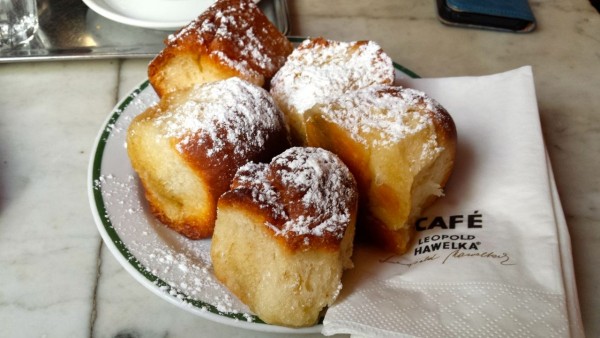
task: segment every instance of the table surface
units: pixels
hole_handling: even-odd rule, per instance
[[[86,186],[89,157],[97,132],[115,104],[145,77],[148,59],[108,59],[100,60],[0,64],[0,303],[0,327],[6,337],[150,337],[225,336],[230,337],[277,336],[246,331],[213,323],[181,310],[157,297],[138,283],[121,267],[102,243],[91,215]],[[581,311],[587,337],[600,337],[600,212],[598,206],[600,202],[600,115],[598,111],[600,104],[600,16],[587,0],[559,1],[530,1],[539,26],[532,34],[516,34],[444,26],[437,19],[434,1],[379,0],[375,1],[306,0],[289,2],[292,35],[325,37],[340,40],[376,40],[393,59],[423,77],[438,77],[492,74],[531,64],[533,68],[542,125],[571,236]]]

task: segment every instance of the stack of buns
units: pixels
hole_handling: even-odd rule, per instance
[[[350,266],[356,225],[357,239],[367,238],[383,249],[399,254],[404,253],[411,244],[414,219],[441,195],[452,170],[456,149],[456,130],[451,117],[441,105],[421,92],[394,86],[394,68],[391,60],[378,45],[371,41],[341,42],[321,38],[307,39],[294,50],[286,37],[276,30],[251,0],[219,0],[194,21],[166,40],[166,46],[149,65],[149,79],[161,101],[135,118],[128,131],[127,146],[132,165],[140,179],[153,214],[172,229],[192,239],[212,237],[211,252],[215,276],[267,323],[296,327],[316,324],[322,310],[334,301],[341,287],[342,271]]]

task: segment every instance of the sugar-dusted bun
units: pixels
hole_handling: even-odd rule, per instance
[[[178,232],[192,239],[206,238],[212,234],[216,217],[216,204],[219,196],[227,190],[237,169],[249,161],[268,161],[288,147],[287,133],[281,113],[265,90],[237,78],[199,85],[164,96],[157,105],[150,107],[132,121],[127,133],[127,150],[133,167],[139,176],[152,211],[159,220]]]
[[[323,103],[343,93],[379,84],[392,84],[394,80],[394,70],[392,61],[376,43],[371,41],[343,42],[328,40],[321,38],[304,40],[290,55],[284,65],[272,79],[270,91],[276,103],[284,113],[291,128],[292,139],[296,145],[305,145],[305,131],[302,114],[317,103]]]
[[[308,326],[316,323],[322,310],[333,302],[341,289],[341,278],[343,269],[352,267],[351,259],[358,200],[356,183],[351,173],[339,158],[330,152],[319,148],[305,148],[295,147],[287,150],[273,159],[269,165],[250,163],[239,169],[229,191],[222,195],[218,203],[218,216],[211,246],[211,256],[216,277],[221,281],[266,323],[295,327]]]
[[[148,74],[149,80],[159,96],[175,90],[188,87],[194,84],[214,81],[236,76],[259,86],[265,85],[285,61],[286,57],[291,53],[293,47],[286,37],[273,25],[252,0],[218,0],[195,20],[174,34],[169,36],[165,41],[166,47],[149,63]]]
[[[388,250],[402,254],[407,250],[414,232],[414,222],[424,209],[440,196],[453,168],[456,148],[456,130],[452,118],[443,107],[423,93],[415,90],[389,86],[377,86],[346,94],[326,104],[315,106],[306,113],[306,122],[308,145],[326,148],[337,154],[348,166],[357,180],[361,197],[358,233],[371,238]]]

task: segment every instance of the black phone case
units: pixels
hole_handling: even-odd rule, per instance
[[[533,31],[536,26],[536,22],[527,0],[441,0],[437,0],[438,15],[441,22],[447,25],[508,31],[524,33]]]

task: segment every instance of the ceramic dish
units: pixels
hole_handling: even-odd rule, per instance
[[[181,28],[187,24],[195,18],[213,3],[213,0],[82,0],[86,5],[95,12],[111,20],[133,26],[156,29],[172,30]]]
[[[119,262],[136,280],[162,298],[185,310],[211,320],[232,326],[264,332],[291,333],[320,333],[321,325],[298,329],[265,324],[214,278],[210,256],[210,239],[194,241],[185,238],[170,230],[154,218],[150,213],[137,177],[131,166],[126,150],[126,131],[133,118],[159,99],[147,79],[131,91],[112,111],[98,134],[90,162],[88,176],[88,192],[92,211],[98,229],[106,245]],[[397,78],[416,77],[414,73],[399,65],[395,64]]]

